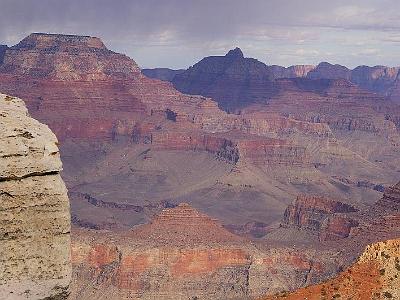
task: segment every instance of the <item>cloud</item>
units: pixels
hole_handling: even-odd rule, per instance
[[[330,53],[332,58],[340,63],[355,64],[360,62],[356,59],[349,61],[349,53],[360,53],[359,48],[378,49],[389,58],[381,63],[395,63],[394,52],[394,45],[400,41],[400,0],[332,0],[328,1],[312,0],[254,0],[250,1],[234,0],[75,0],[64,1],[44,0],[0,0],[2,16],[0,20],[0,43],[14,44],[31,32],[50,32],[91,35],[101,37],[109,48],[132,56],[143,66],[158,66],[185,67],[201,57],[213,54],[222,54],[234,46],[241,46],[246,54],[272,63],[293,64],[306,60],[313,63],[324,59],[323,55]],[[366,63],[376,63],[370,58]],[[376,43],[382,43],[381,47],[377,47]],[[304,51],[296,53],[300,48]]]

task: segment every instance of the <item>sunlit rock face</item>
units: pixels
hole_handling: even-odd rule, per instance
[[[285,299],[289,300],[302,299],[308,299],[315,300],[323,298],[332,299],[340,298],[351,299],[398,299],[400,296],[400,279],[398,275],[400,267],[400,239],[396,239],[376,243],[368,245],[356,263],[343,272],[339,273],[337,277],[320,284],[307,287],[291,293],[281,293],[271,297],[260,298],[265,300],[274,299]]]
[[[42,124],[30,117],[22,100],[5,95],[0,94],[0,208],[2,212],[0,216],[1,227],[0,232],[0,255],[1,259],[0,278],[0,299],[66,299],[71,276],[70,249],[70,217],[69,204],[66,187],[59,173],[62,168],[58,146],[57,138],[46,125]]]

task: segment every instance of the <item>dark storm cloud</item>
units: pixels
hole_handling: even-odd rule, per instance
[[[8,0],[0,0],[0,43],[14,44],[31,32],[48,32],[92,35],[101,37],[110,49],[126,53],[145,66],[187,66],[203,56],[223,53],[231,47],[238,45],[242,47],[248,56],[254,56],[271,63],[289,64],[294,63],[315,63],[320,60],[331,60],[351,65],[357,64],[361,59],[365,59],[364,63],[384,63],[393,64],[397,58],[393,46],[398,44],[400,28],[400,1],[394,0],[325,1],[317,0],[255,0],[251,1],[219,0],[145,0],[141,1],[129,0],[38,0],[34,1]]]

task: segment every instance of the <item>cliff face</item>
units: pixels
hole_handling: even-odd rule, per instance
[[[60,140],[65,170],[64,175],[72,198],[74,223],[93,228],[127,228],[146,221],[163,208],[164,199],[173,204],[187,198],[196,206],[232,225],[260,222],[268,225],[279,221],[290,197],[304,191],[305,186],[314,194],[325,188],[336,197],[352,197],[367,202],[377,198],[378,192],[339,180],[344,177],[349,164],[353,167],[350,182],[365,181],[383,184],[389,184],[398,162],[395,119],[400,125],[400,118],[381,105],[384,101],[366,92],[362,93],[346,81],[316,80],[297,78],[276,80],[277,94],[259,107],[250,107],[239,114],[228,114],[220,109],[215,101],[204,96],[186,95],[174,89],[171,83],[148,78],[142,74],[133,60],[108,50],[99,39],[91,37],[39,34],[33,34],[15,46],[7,49],[4,62],[0,67],[0,90],[25,99],[31,115],[50,126]],[[243,90],[247,91],[246,82],[250,82],[260,97],[266,95],[265,81],[271,82],[270,71],[264,64],[244,57],[237,48],[225,56],[205,59],[194,71],[206,74],[200,80],[216,79],[214,70],[223,70],[223,88],[243,84]],[[295,72],[307,72],[305,66]]]
[[[318,259],[313,251],[301,251],[281,247],[265,249],[256,247],[247,240],[234,235],[227,231],[216,221],[185,204],[181,204],[175,208],[165,209],[148,224],[138,226],[129,231],[115,233],[80,230],[75,231],[72,249],[72,259],[74,267],[74,276],[73,291],[70,299],[95,299],[101,295],[103,299],[129,298],[136,299],[251,299],[267,290],[274,292],[282,289],[302,286],[307,282],[314,282],[336,271],[335,266],[327,261],[329,254],[323,251],[319,252]]]
[[[351,73],[349,69],[343,66],[339,65],[333,65],[327,62],[321,62],[315,69],[311,71],[307,74],[307,77],[311,79],[350,79],[350,75]]]
[[[27,75],[38,78],[43,78],[43,77],[61,80],[102,80],[112,77],[110,76],[121,78],[132,77],[132,74],[140,73],[140,69],[134,62],[124,55],[114,53],[106,48],[100,39],[86,36],[80,36],[48,34],[31,34],[16,45],[7,49],[5,53],[2,66],[0,68],[0,73],[11,73],[15,75]]]
[[[70,219],[69,204],[66,187],[59,174],[62,168],[56,137],[47,126],[40,123],[29,116],[22,100],[8,96],[0,94],[0,208],[2,212],[0,218],[1,227],[0,232],[0,258],[1,262],[0,275],[0,299],[7,299],[62,299],[66,298],[71,277],[70,252]]]
[[[396,79],[400,69],[399,67],[394,67],[376,66],[372,67],[364,66],[359,66],[352,70],[350,80],[354,83],[365,89],[379,93],[383,95],[388,95],[390,89]]]
[[[8,48],[8,46],[4,45],[0,45],[0,64],[4,63],[3,62],[5,53]]]
[[[316,67],[312,65],[296,65],[288,67],[283,67],[275,65],[273,65],[268,67],[271,71],[274,79],[285,78],[290,78],[307,77],[308,73],[315,69]]]
[[[353,213],[358,210],[350,205],[337,201],[322,197],[310,196],[298,196],[295,202],[286,209],[282,223],[283,226],[292,226],[300,229],[309,230],[317,233],[321,241],[330,240],[334,240],[349,237],[352,228],[358,226],[358,222],[346,216],[346,213]]]
[[[323,298],[330,299],[398,299],[400,296],[400,279],[399,275],[400,271],[400,240],[396,239],[373,244],[367,247],[356,263],[333,279],[318,285],[310,286],[291,293],[282,293],[278,295],[264,298],[262,299],[306,299],[315,300]]]
[[[199,94],[213,98],[218,102],[219,106],[228,111],[234,111],[246,106],[250,103],[259,102],[264,102],[273,91],[272,81],[272,74],[265,64],[251,58],[244,58],[242,51],[238,48],[229,51],[225,56],[213,56],[205,58],[184,72],[175,76],[172,82],[177,89],[185,93],[197,95]]]

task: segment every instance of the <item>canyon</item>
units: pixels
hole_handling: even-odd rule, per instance
[[[1,262],[0,273],[0,298],[13,300],[24,299],[67,299],[71,278],[70,245],[70,217],[69,204],[66,187],[60,175],[62,167],[56,137],[46,125],[42,124],[30,117],[22,100],[0,93],[0,221],[1,225],[0,234],[0,258]]]
[[[244,56],[239,47],[222,56],[207,57],[187,70],[151,72],[142,71],[133,59],[108,49],[98,37],[33,33],[14,46],[0,47],[0,91],[24,99],[30,115],[49,126],[59,140],[49,139],[59,148],[64,170],[59,166],[46,175],[63,176],[71,203],[73,280],[70,299],[220,299],[251,299],[316,284],[333,277],[352,264],[367,244],[398,238],[398,196],[400,107],[395,97],[396,69],[374,68],[348,72],[343,67],[330,65],[282,67],[271,66]],[[52,147],[49,154],[57,160],[59,152]]]
[[[72,260],[74,270],[71,299],[94,299],[101,297],[107,299],[255,299],[269,293],[267,299],[298,299],[339,295],[360,299],[383,299],[382,295],[390,294],[396,297],[398,293],[399,242],[395,238],[399,236],[400,183],[386,190],[383,197],[368,210],[360,212],[347,204],[325,198],[309,196],[299,196],[287,209],[279,227],[271,228],[264,239],[256,240],[230,233],[219,222],[196,210],[186,203],[182,203],[175,207],[165,209],[155,216],[148,224],[138,225],[127,231],[96,230],[77,228],[73,229]],[[348,234],[341,234],[344,227],[335,225],[348,223],[338,222],[328,228],[318,221],[339,215],[342,221],[351,217],[356,221]],[[290,231],[300,239],[284,240]],[[324,238],[312,238],[315,231],[322,233]],[[366,250],[355,263],[354,260],[366,245]],[[379,242],[380,238],[387,241]],[[330,279],[337,274],[337,278]]]
[[[165,209],[148,224],[138,226],[115,235],[115,233],[80,229],[73,230],[72,260],[74,268],[74,279],[71,299],[95,299],[99,297],[106,299],[222,299],[252,299],[267,290],[273,292],[288,288],[303,286],[306,282],[311,283],[336,273],[339,267],[329,261],[330,250],[321,251],[318,256],[312,249],[291,249],[279,244],[273,248],[253,244],[248,240],[230,233],[215,220],[199,212],[185,203],[181,203],[177,207]]]
[[[381,193],[374,186],[391,186],[397,173],[398,158],[396,145],[399,137],[397,107],[352,85],[336,82],[329,83],[322,95],[319,89],[319,81],[276,80],[274,86],[279,86],[280,92],[268,100],[269,104],[258,107],[252,104],[243,109],[242,114],[229,114],[219,108],[217,102],[204,96],[186,95],[175,90],[171,83],[147,78],[132,59],[107,49],[100,39],[91,37],[48,34],[32,34],[16,45],[6,48],[0,68],[0,89],[6,93],[24,98],[31,115],[50,126],[59,139],[61,155],[64,165],[63,177],[70,193],[73,221],[91,228],[128,228],[148,221],[168,203],[176,205],[185,199],[193,206],[218,219],[229,228],[255,222],[271,225],[279,221],[286,207],[300,193],[331,194],[339,199],[351,199],[356,207],[363,207],[379,199]],[[255,75],[253,68],[262,69],[266,66],[255,60],[244,58],[240,49],[235,49],[223,60],[233,61],[232,74],[239,75],[245,70]],[[263,72],[263,76],[254,75],[254,86],[262,87],[265,80],[272,81],[270,72]],[[298,109],[298,100],[303,103],[304,111]],[[354,171],[347,175],[348,165]],[[371,184],[358,185],[363,180]],[[371,144],[366,153],[366,144]]]

